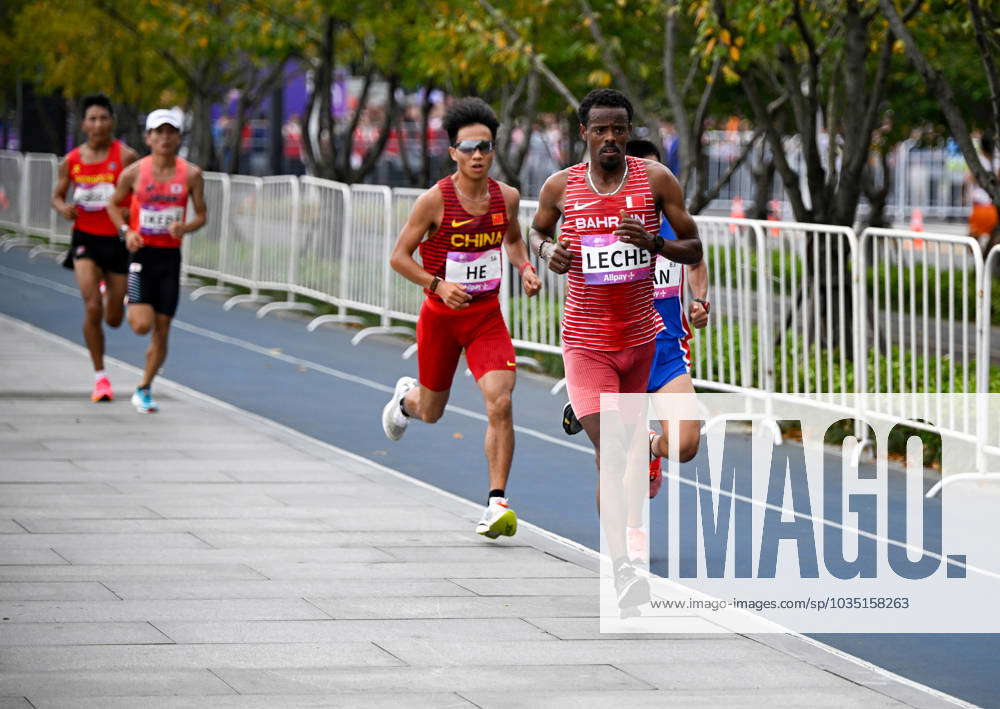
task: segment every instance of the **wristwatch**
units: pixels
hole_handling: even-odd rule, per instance
[[[694,302],[700,303],[705,310],[706,314],[710,314],[710,302],[704,299],[694,298],[693,301]]]
[[[435,276],[432,281],[428,287],[428,290],[433,293],[436,292],[436,289],[441,281],[441,277]]]
[[[654,236],[653,243],[653,247],[650,249],[652,254],[656,255],[660,253],[662,249],[665,242],[665,239],[658,234]]]
[[[119,226],[118,233],[120,240],[125,241],[129,228],[128,224],[126,223]]]

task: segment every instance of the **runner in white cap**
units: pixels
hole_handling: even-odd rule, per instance
[[[134,194],[130,224],[113,209],[110,216],[130,253],[128,281],[128,321],[134,332],[141,335],[152,332],[143,378],[132,398],[133,405],[142,413],[156,412],[158,408],[151,395],[151,383],[166,358],[169,328],[177,307],[180,285],[181,246],[184,235],[199,229],[206,221],[207,209],[204,197],[204,183],[201,169],[178,156],[184,116],[176,109],[158,109],[148,115],[146,125],[146,141],[152,153],[131,166],[122,173],[112,200],[115,204]],[[190,196],[196,215],[191,221],[186,221],[186,207]]]

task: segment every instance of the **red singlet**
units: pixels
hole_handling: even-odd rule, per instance
[[[133,189],[134,198],[130,228],[141,235],[146,246],[165,248],[180,248],[182,240],[169,235],[169,225],[174,222],[185,220],[188,197],[187,179],[188,165],[186,161],[180,158],[175,158],[174,176],[170,180],[161,182],[154,179],[152,168],[152,156],[146,156],[139,161],[139,173]]]
[[[568,277],[568,287],[562,325],[562,339],[565,346],[607,351],[620,351],[649,342],[663,329],[662,320],[653,306],[654,275],[652,253],[620,241],[612,233],[619,226],[621,210],[641,221],[647,231],[657,234],[660,226],[659,215],[643,160],[627,156],[628,175],[623,188],[613,195],[601,196],[592,191],[587,180],[588,164],[582,163],[569,168],[565,191],[561,240],[568,241],[573,257]]]
[[[123,168],[121,156],[121,142],[115,139],[110,145],[107,156],[103,161],[95,163],[83,163],[81,157],[80,147],[74,148],[66,157],[69,178],[73,185],[73,200],[76,207],[77,217],[74,223],[74,229],[94,235],[116,237],[117,232],[107,213],[107,207],[115,189],[115,184]],[[130,201],[127,197],[119,206],[127,207]]]
[[[505,202],[500,185],[492,178],[487,179],[490,198],[489,210],[481,216],[470,215],[461,204],[451,177],[444,177],[437,184],[442,194],[444,208],[440,227],[419,246],[423,268],[433,275],[448,281],[462,284],[474,300],[497,297],[501,280],[501,245],[509,224]],[[438,295],[425,290],[429,298],[441,301]]]

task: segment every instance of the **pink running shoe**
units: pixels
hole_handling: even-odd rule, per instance
[[[110,382],[107,377],[102,377],[96,380],[91,398],[93,402],[109,401],[113,401],[113,392]]]

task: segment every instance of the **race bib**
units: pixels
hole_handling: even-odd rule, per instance
[[[649,276],[651,263],[651,255],[649,251],[621,241],[613,234],[593,234],[581,236],[582,269],[585,283],[592,285],[603,285],[633,282]]]
[[[501,276],[501,257],[499,247],[480,252],[466,252],[452,251],[447,253],[445,280],[462,284],[467,292],[471,294],[489,292],[499,287]]]
[[[141,207],[139,215],[139,221],[140,233],[147,234],[167,234],[171,223],[183,220],[184,212],[183,207],[177,206],[169,206],[158,209],[146,207]]]
[[[679,297],[680,293],[680,286],[682,271],[682,266],[658,254],[656,264],[654,290],[654,299],[661,299]]]
[[[74,188],[73,199],[77,207],[88,212],[104,210],[110,202],[115,190],[114,184],[107,182],[100,182],[87,185],[83,184],[76,184]]]

